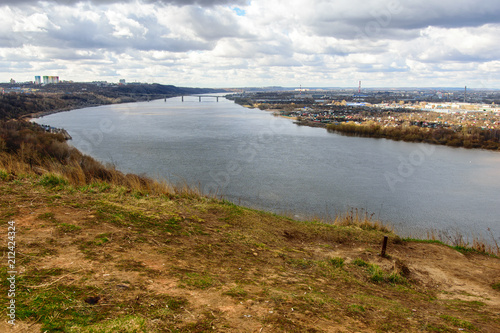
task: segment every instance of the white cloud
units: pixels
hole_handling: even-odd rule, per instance
[[[32,80],[34,75],[53,74],[65,79],[84,80],[102,79],[116,81],[118,76],[133,80],[195,86],[296,85],[334,86],[353,85],[361,78],[369,85],[435,85],[460,86],[467,82],[469,86],[482,85],[487,82],[500,88],[500,82],[493,77],[500,75],[498,36],[500,32],[500,3],[496,1],[444,0],[439,2],[427,0],[317,0],[187,1],[68,1],[42,1],[5,1],[0,8],[0,81],[6,81],[14,76],[18,80]]]

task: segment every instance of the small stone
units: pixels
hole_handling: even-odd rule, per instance
[[[119,284],[115,286],[118,288],[125,289],[130,289],[130,285],[124,284]]]

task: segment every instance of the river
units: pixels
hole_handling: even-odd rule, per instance
[[[424,236],[426,231],[432,229],[453,238],[456,233],[481,236],[491,242],[494,237],[500,244],[500,153],[481,150],[470,150],[425,144],[398,142],[382,139],[350,137],[329,133],[325,129],[297,126],[291,120],[273,116],[270,112],[244,108],[222,98],[203,97],[201,103],[197,97],[179,97],[165,100],[95,107],[58,113],[39,118],[36,122],[66,129],[73,138],[72,145],[101,161],[113,163],[120,171],[135,173],[200,187],[203,191],[220,194],[238,204],[279,213],[291,214],[300,219],[315,217],[330,217],[357,208],[387,222],[401,235]]]

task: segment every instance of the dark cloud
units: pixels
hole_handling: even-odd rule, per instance
[[[24,43],[21,39],[17,38],[11,33],[8,35],[4,35],[0,34],[0,48],[9,48],[22,47]]]
[[[204,7],[208,7],[218,5],[244,5],[246,1],[244,0],[142,0],[143,3],[153,4],[170,5],[181,6],[192,5],[196,5]],[[26,4],[36,4],[43,1],[46,2],[50,2],[65,5],[71,5],[83,2],[90,2],[96,5],[104,5],[116,3],[135,2],[134,0],[2,0],[1,5],[14,5],[14,6]]]
[[[500,24],[500,2],[496,1],[446,0],[437,1],[425,0],[361,2],[354,0],[348,6],[344,5],[348,2],[338,1],[329,3],[329,7],[324,8],[315,12],[307,18],[307,24],[313,32],[320,35],[346,39],[391,39],[402,40],[415,38],[421,29],[431,26],[447,28],[468,27],[478,27],[488,24]],[[342,4],[345,6],[338,8],[336,4]]]

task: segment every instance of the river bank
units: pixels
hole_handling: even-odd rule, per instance
[[[398,126],[384,127],[378,124],[370,123],[355,123],[351,122],[345,123],[331,123],[307,120],[304,119],[293,122],[300,126],[304,126],[324,128],[329,131],[338,133],[349,136],[376,138],[383,138],[392,140],[419,143],[424,143],[454,147],[460,147],[468,149],[482,149],[494,151],[500,151],[500,132],[496,131],[492,132],[478,128],[465,128],[461,131],[458,131],[446,128],[423,128],[416,126]]]

